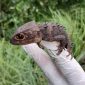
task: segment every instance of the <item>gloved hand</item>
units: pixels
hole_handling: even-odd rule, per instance
[[[43,71],[46,76],[49,80],[50,83],[48,84],[53,85],[85,85],[85,73],[84,71],[76,60],[70,55],[67,57],[68,53],[69,54],[66,49],[62,51],[60,55],[56,55],[57,53],[57,51],[59,43],[57,42],[50,42],[42,41],[41,44],[43,46],[44,50],[41,49],[41,47],[40,49],[36,43],[31,44],[27,45],[24,45],[22,46],[27,53],[30,54],[35,61],[40,67]]]

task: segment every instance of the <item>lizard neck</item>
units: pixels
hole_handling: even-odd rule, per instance
[[[44,40],[48,41],[49,40],[47,30],[45,29],[40,29],[41,37],[42,35],[42,40]]]

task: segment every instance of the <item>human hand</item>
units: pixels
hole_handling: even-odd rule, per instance
[[[37,44],[33,43],[34,44],[24,45],[23,46],[24,50],[29,54],[30,54],[35,61],[40,67],[42,69],[46,76],[49,80],[51,84],[49,85],[85,85],[85,73],[81,67],[74,58],[71,59],[72,56],[70,54],[67,58],[68,53],[66,49],[62,51],[60,55],[56,55],[59,43],[52,42],[48,42],[42,41],[41,43],[44,48],[45,48],[46,52],[40,48],[39,48]]]

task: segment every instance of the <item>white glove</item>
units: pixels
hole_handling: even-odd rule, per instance
[[[49,79],[50,83],[50,85],[85,85],[85,73],[84,71],[78,63],[74,58],[71,59],[72,56],[70,54],[67,58],[68,53],[66,49],[62,51],[60,55],[56,55],[59,43],[55,42],[49,42],[43,41],[42,40],[41,45],[45,48],[46,52],[42,50],[42,49],[38,47],[38,45],[34,43],[32,44],[27,45],[23,45],[24,50],[29,54],[30,54],[35,61],[40,67],[43,71],[48,79]]]

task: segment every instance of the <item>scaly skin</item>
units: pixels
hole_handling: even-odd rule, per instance
[[[71,45],[68,37],[66,32],[64,31],[64,27],[57,24],[51,23],[49,23],[45,24],[47,23],[43,24],[37,24],[33,21],[29,22],[25,24],[20,27],[19,28],[13,36],[11,40],[11,43],[15,45],[23,45],[33,43],[38,43],[38,44],[42,41],[40,40],[51,41],[49,42],[55,41],[60,42],[60,44],[58,48],[58,56],[62,51],[63,49],[67,48],[68,52],[71,53]]]

